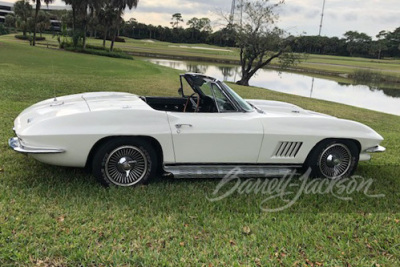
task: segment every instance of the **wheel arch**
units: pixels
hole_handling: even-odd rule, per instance
[[[339,141],[353,142],[357,147],[359,154],[361,151],[361,144],[358,140],[349,138],[326,138],[322,140],[315,144],[308,154],[304,162],[303,161],[303,166],[306,166],[310,158],[315,151],[321,144],[336,141],[336,142]]]
[[[137,140],[142,140],[147,142],[153,147],[155,151],[157,156],[158,168],[159,168],[158,172],[162,173],[163,171],[163,166],[164,156],[162,147],[160,143],[156,138],[149,136],[130,136],[123,135],[119,136],[111,136],[105,137],[97,141],[93,146],[90,151],[86,161],[85,168],[88,170],[90,170],[92,166],[92,162],[95,155],[98,150],[105,144],[111,140],[122,138],[129,138]]]

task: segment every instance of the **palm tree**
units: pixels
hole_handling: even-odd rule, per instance
[[[104,3],[104,0],[83,0],[82,2],[81,0],[82,14],[82,18],[83,38],[83,49],[87,48],[86,47],[86,44],[87,26],[90,20],[94,18],[100,12],[102,4]]]
[[[80,38],[84,39],[83,40],[83,48],[86,49],[86,44],[87,26],[90,20],[98,14],[105,0],[63,0],[67,5],[71,5],[72,9],[73,27],[73,36],[74,46],[76,46]],[[82,31],[76,32],[78,19],[81,25],[79,28]]]
[[[102,27],[103,33],[103,48],[105,48],[106,41],[109,34],[110,28],[111,28],[114,21],[114,17],[116,17],[117,13],[116,15],[117,11],[109,4],[107,4],[99,11],[98,16],[99,22]]]
[[[36,7],[34,21],[34,33],[32,45],[35,46],[36,42],[36,37],[37,25],[37,21],[38,13],[40,9],[41,5],[41,0],[32,0],[34,4],[35,3],[36,3]],[[54,1],[52,0],[44,0],[44,2],[47,6]]]
[[[81,2],[80,0],[63,0],[67,5],[71,5],[72,11],[72,15],[73,21],[72,25],[73,29],[73,32],[75,32],[76,20],[77,11]]]
[[[31,17],[32,9],[31,4],[30,6],[29,1],[25,0],[19,0],[21,1],[17,1],[14,5],[14,11],[17,17],[17,23],[19,27],[17,28],[21,28],[23,32],[23,35],[26,36],[27,29],[28,25],[28,18]]]
[[[114,18],[114,22],[116,26],[116,27],[113,32],[112,43],[111,41],[110,51],[113,51],[114,44],[118,30],[119,30],[120,21],[124,11],[127,8],[131,9],[137,7],[139,0],[111,0],[112,7],[116,9],[116,15]]]

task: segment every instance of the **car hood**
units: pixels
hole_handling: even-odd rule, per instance
[[[277,101],[262,100],[252,99],[246,99],[246,101],[264,112],[269,115],[284,116],[318,116],[334,118],[333,116],[328,115],[312,111],[306,110],[298,106],[289,103]]]

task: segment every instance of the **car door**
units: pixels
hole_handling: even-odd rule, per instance
[[[195,164],[210,163],[257,163],[263,136],[263,127],[258,116],[257,112],[201,113],[189,113],[167,112],[172,135],[176,163],[191,163]]]

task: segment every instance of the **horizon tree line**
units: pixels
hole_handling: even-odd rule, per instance
[[[237,84],[248,86],[251,78],[261,69],[275,61],[283,70],[303,60],[305,53],[313,53],[335,55],[381,58],[386,55],[395,56],[400,56],[400,27],[392,32],[381,31],[377,36],[377,41],[366,34],[355,31],[349,31],[344,34],[344,38],[313,36],[292,36],[275,25],[279,18],[277,13],[278,7],[284,4],[284,0],[273,3],[272,0],[243,1],[240,6],[242,14],[239,21],[235,21],[229,16],[224,17],[227,23],[224,28],[213,33],[210,20],[206,18],[192,18],[186,23],[189,27],[185,29],[181,26],[184,21],[181,13],[173,13],[171,20],[172,28],[142,24],[133,19],[126,22],[121,18],[126,8],[137,8],[138,0],[63,0],[67,5],[71,5],[72,11],[63,16],[64,30],[67,23],[73,24],[71,34],[74,48],[80,45],[86,50],[86,41],[89,31],[91,36],[103,38],[103,48],[107,39],[111,40],[109,51],[113,51],[115,41],[120,40],[119,35],[136,38],[149,38],[163,41],[204,43],[226,45],[238,48],[240,57],[241,77]],[[16,3],[15,13],[18,17],[23,18],[28,11],[23,9],[28,5],[26,0],[21,0]],[[37,4],[34,16],[34,32],[32,45],[35,45],[38,17],[41,0],[31,0]],[[17,9],[17,4],[22,6],[21,12]],[[49,4],[53,0],[44,0],[44,3]],[[138,30],[138,36],[134,36]]]
[[[85,49],[87,36],[101,37],[105,48],[107,39],[111,41],[109,48],[112,52],[116,40],[121,40],[118,35],[140,39],[154,39],[162,41],[188,43],[203,43],[221,46],[237,47],[238,32],[229,25],[214,32],[209,18],[201,18],[193,17],[186,22],[187,28],[183,29],[184,21],[182,13],[174,13],[171,18],[171,28],[138,22],[133,18],[127,21],[123,20],[122,16],[126,8],[130,9],[138,7],[138,0],[63,0],[66,4],[71,6],[71,11],[64,12],[60,19],[65,25],[73,29],[70,33],[75,47],[80,43]],[[344,56],[355,56],[371,58],[400,57],[400,27],[391,32],[383,30],[377,34],[375,40],[365,33],[354,31],[347,31],[342,38],[321,36],[290,36],[292,52]],[[7,15],[5,25],[9,27],[13,26],[21,30],[25,37],[27,32],[33,32],[32,45],[35,45],[37,32],[41,34],[44,30],[49,28],[50,19],[48,14],[40,10],[43,4],[47,6],[55,1],[51,0],[18,0],[14,5],[15,16]],[[36,4],[34,10],[30,3]]]

